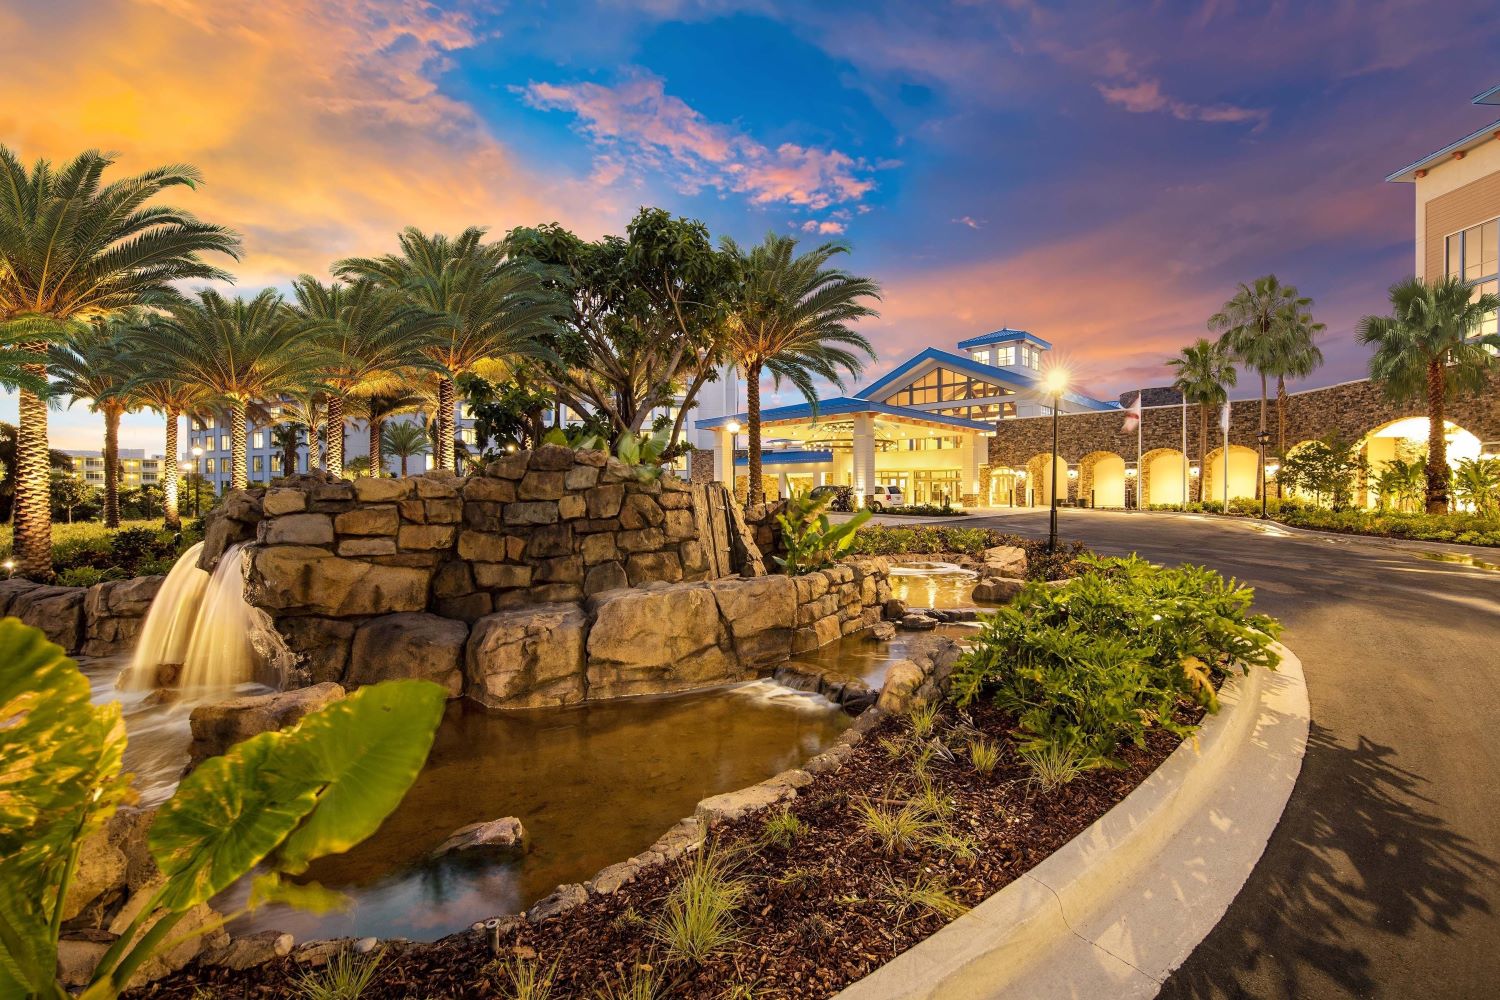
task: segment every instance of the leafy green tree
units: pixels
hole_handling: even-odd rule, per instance
[[[28,171],[11,149],[0,143],[0,344],[31,344],[33,356],[46,344],[61,340],[74,325],[130,308],[175,299],[174,283],[185,280],[228,280],[229,274],[204,262],[204,254],[219,253],[238,258],[240,238],[229,230],[203,223],[186,211],[150,202],[163,191],[176,186],[196,187],[201,178],[194,168],[182,165],[165,166],[104,184],[103,175],[114,161],[97,151],[85,152],[58,168],[41,159]],[[46,378],[46,363],[26,361],[20,373],[19,421],[15,499],[15,548],[21,574],[44,579],[52,574],[46,403],[38,391]]]
[[[440,317],[441,340],[424,350],[424,355],[437,366],[436,463],[441,470],[454,468],[455,407],[454,378],[492,361],[508,362],[545,355],[544,339],[552,333],[561,314],[561,301],[545,284],[539,271],[530,261],[509,259],[499,245],[483,243],[484,229],[470,228],[453,238],[440,234],[431,236],[410,227],[399,236],[400,253],[377,258],[352,258],[337,262],[333,270],[339,278],[367,280],[404,293],[410,303]]]
[[[441,315],[413,304],[405,292],[365,279],[326,285],[305,274],[294,283],[295,309],[306,317],[326,324],[322,342],[336,360],[333,367],[325,374],[327,415],[327,467],[336,474],[343,472],[345,403],[349,397],[402,386],[414,378],[441,374],[443,368],[431,355],[443,349],[448,338]]]
[[[662,209],[643,208],[627,226],[626,234],[589,242],[556,225],[511,230],[504,243],[510,254],[539,264],[548,284],[564,298],[565,323],[547,340],[553,356],[543,360],[560,399],[577,413],[597,412],[608,417],[616,439],[643,431],[653,411],[682,399],[672,424],[672,441],[680,440],[683,423],[703,385],[717,377],[717,367],[724,361],[723,334],[735,291],[736,260],[732,254],[716,250],[702,223],[672,216]]]
[[[142,332],[143,349],[158,352],[173,360],[184,381],[198,386],[227,405],[231,432],[231,488],[242,489],[248,484],[246,454],[247,408],[255,400],[274,400],[284,395],[315,390],[334,360],[318,338],[324,331],[322,325],[287,309],[276,291],[267,289],[251,299],[227,299],[214,290],[201,290],[196,300],[172,304],[167,318]]]
[[[487,450],[492,443],[500,447],[511,446],[529,450],[539,444],[546,432],[545,413],[555,405],[556,398],[546,380],[523,376],[491,381],[473,373],[459,378],[458,388],[467,402],[481,450]]]
[[[1226,348],[1221,344],[1200,337],[1194,344],[1182,349],[1177,357],[1169,359],[1167,363],[1175,372],[1173,387],[1179,391],[1188,402],[1196,404],[1199,412],[1199,462],[1205,461],[1208,451],[1208,436],[1209,416],[1212,408],[1222,405],[1227,398],[1227,390],[1237,384],[1237,371]]]
[[[1286,488],[1314,494],[1316,503],[1321,505],[1326,499],[1335,511],[1347,508],[1352,502],[1355,479],[1365,464],[1360,443],[1335,434],[1303,444],[1282,457],[1277,479],[1280,485]]]
[[[273,425],[270,430],[270,443],[280,451],[281,477],[297,474],[299,451],[303,442],[304,428],[300,423],[284,422]],[[315,449],[309,447],[309,470],[316,467],[312,464],[312,456]]]
[[[101,318],[90,324],[75,326],[73,334],[65,342],[52,345],[48,356],[54,394],[69,396],[69,403],[85,400],[90,410],[104,417],[103,463],[104,467],[103,521],[108,529],[120,526],[118,433],[121,417],[141,404],[131,390],[138,363],[129,350],[130,332],[139,326],[139,318],[123,315],[116,318]]]
[[[880,286],[871,279],[856,276],[829,263],[849,250],[844,244],[826,243],[799,255],[795,238],[769,233],[760,244],[745,252],[729,238],[723,241],[724,250],[737,260],[741,285],[723,335],[727,355],[744,373],[747,389],[748,505],[763,504],[760,379],[765,371],[771,374],[774,386],[788,380],[817,411],[816,378],[822,378],[843,389],[845,373],[856,378],[862,370],[861,355],[876,358],[868,339],[851,328],[854,321],[879,314],[869,303],[880,300]]]
[[[0,420],[0,521],[9,521],[12,513],[16,479],[17,429],[14,425]],[[49,448],[49,466],[51,471],[71,472],[73,468],[72,458],[64,452]]]
[[[408,462],[410,458],[428,454],[430,450],[427,433],[423,427],[415,423],[405,421],[389,424],[384,428],[382,440],[382,453],[396,456],[399,460],[400,476],[404,478],[408,475]]]
[[[402,680],[368,686],[306,717],[292,729],[259,734],[204,762],[182,781],[173,797],[161,806],[147,834],[147,848],[165,879],[102,957],[82,995],[87,1000],[115,998],[155,951],[167,945],[183,917],[255,869],[251,901],[323,907],[342,905],[342,897],[315,884],[289,883],[318,858],[346,851],[370,836],[401,801],[425,762],[446,703],[446,692],[434,683]],[[63,906],[84,840],[104,827],[129,792],[128,776],[121,773],[126,737],[119,704],[91,705],[88,682],[75,663],[38,631],[9,618],[0,622],[0,711],[8,724],[0,729],[0,756],[7,764],[0,806],[0,996],[65,999],[70,996],[55,978]]]
[[[1412,512],[1422,507],[1425,493],[1425,457],[1407,460],[1398,457],[1383,463],[1375,474],[1373,482],[1381,508],[1393,503],[1399,511]]]
[[[1294,286],[1282,285],[1275,275],[1266,275],[1247,285],[1241,282],[1235,295],[1207,321],[1209,329],[1221,333],[1220,342],[1235,359],[1256,371],[1260,378],[1259,432],[1263,437],[1267,431],[1268,376],[1290,374],[1295,353],[1306,361],[1306,349],[1298,347],[1298,329],[1307,334],[1309,348],[1312,334],[1322,326],[1312,323],[1309,312],[1313,300],[1300,294]],[[1264,467],[1267,452],[1263,446],[1259,449],[1260,466]]]
[[[1500,298],[1493,294],[1477,296],[1457,277],[1446,277],[1429,284],[1413,277],[1391,287],[1392,316],[1364,316],[1356,331],[1361,342],[1375,347],[1369,363],[1370,380],[1382,386],[1388,398],[1401,403],[1425,400],[1429,424],[1425,508],[1430,515],[1448,511],[1450,474],[1446,454],[1445,419],[1447,401],[1484,392],[1494,360],[1493,351],[1500,350],[1500,334],[1478,334],[1484,316],[1500,307]]]
[[[98,515],[103,505],[103,494],[99,489],[86,483],[76,473],[52,469],[49,480],[49,501],[53,518],[72,524],[76,520],[91,520]]]

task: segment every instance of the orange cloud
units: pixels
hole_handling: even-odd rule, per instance
[[[481,40],[467,13],[440,10],[421,0],[365,0],[332,4],[314,0],[101,0],[83,16],[37,6],[5,22],[0,56],[7,68],[7,99],[0,108],[0,140],[27,157],[64,158],[88,147],[116,150],[123,170],[185,160],[203,169],[207,184],[174,199],[205,218],[245,233],[247,257],[235,270],[242,286],[279,284],[301,271],[323,272],[336,256],[385,250],[403,225],[446,231],[477,223],[495,230],[555,219],[592,235],[619,224],[627,207],[581,182],[542,176],[523,168],[469,107],[441,94],[435,82],[450,55]]]

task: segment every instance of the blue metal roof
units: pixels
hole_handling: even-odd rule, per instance
[[[816,416],[810,404],[800,403],[763,410],[760,416],[763,422],[786,420],[808,420],[865,413],[940,424],[981,431],[994,430],[993,424],[933,413],[913,408],[880,403],[857,397],[836,397],[819,401]],[[694,421],[697,429],[717,428],[733,420],[744,425],[748,416],[744,412]]]
[[[1477,95],[1472,99],[1472,103],[1476,105],[1500,105],[1500,84]]]
[[[833,452],[825,450],[808,450],[762,451],[762,465],[807,464],[818,464],[833,461]],[[735,458],[735,466],[748,466],[748,456]]]
[[[977,362],[968,357],[936,348],[928,348],[913,357],[893,371],[857,393],[856,398],[868,399],[890,387],[929,361],[999,384],[1044,395],[1045,390],[1040,381],[1012,370]],[[1100,401],[1073,391],[1064,391],[1062,399],[1092,410],[1110,410],[1119,409],[1118,403]]]
[[[1487,141],[1500,129],[1500,119],[1473,133],[1394,172],[1386,177],[1387,182],[1407,182],[1414,181],[1416,172],[1428,168],[1455,153],[1466,151]]]
[[[1027,331],[1004,328],[1000,330],[970,338],[959,342],[957,346],[962,350],[994,344],[1022,340],[1030,342],[1044,349],[1051,349],[1051,344]]]

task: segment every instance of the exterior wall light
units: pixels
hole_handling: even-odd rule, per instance
[[[730,433],[731,435],[736,434],[740,431],[741,427],[740,423],[736,420],[730,420],[724,425],[724,429]]]
[[[1200,467],[1196,465],[1192,465],[1189,470],[1191,476],[1196,477],[1200,475],[1201,471]]]
[[[1125,474],[1127,478],[1134,478],[1138,475],[1137,469],[1133,468],[1126,468]]]
[[[1070,479],[1076,479],[1078,476],[1078,470],[1074,469],[1069,469],[1067,472],[1067,477]]]
[[[1267,466],[1266,470],[1268,475],[1274,478],[1279,473],[1279,465],[1275,464],[1272,464]]]

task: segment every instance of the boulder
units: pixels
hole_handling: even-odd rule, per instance
[[[527,919],[533,923],[539,923],[551,917],[559,915],[587,901],[589,892],[580,884],[569,884],[560,886],[547,896],[533,905],[526,913]]]
[[[125,885],[127,858],[118,845],[112,842],[108,825],[94,831],[80,845],[77,863],[63,906],[63,921],[71,920],[82,912],[87,905],[106,891]]]
[[[469,824],[456,830],[432,853],[432,857],[441,857],[452,853],[518,855],[526,852],[529,848],[528,836],[520,820],[514,817],[505,817],[497,820]]]
[[[331,515],[318,513],[297,513],[271,518],[261,522],[260,531],[262,541],[268,545],[323,545],[332,544],[334,537],[334,524]]]
[[[200,959],[201,964],[219,966],[238,971],[253,968],[289,955],[295,943],[293,935],[273,930],[268,930],[230,939],[228,943],[205,952]]]
[[[713,591],[705,584],[675,584],[606,591],[589,599],[595,619],[587,640],[588,688],[591,697],[606,698],[679,691],[739,678],[742,670],[726,652],[730,642],[721,622]]]
[[[888,641],[894,638],[896,631],[896,627],[891,621],[879,621],[866,630],[866,639],[876,641]]]
[[[307,506],[307,494],[301,490],[281,487],[268,489],[263,499],[263,511],[266,516],[275,516],[305,511]]]
[[[10,613],[19,618],[26,624],[41,630],[49,640],[72,654],[81,648],[84,636],[83,623],[83,608],[86,591],[82,588],[47,586],[34,589],[21,594],[14,600]]]
[[[393,504],[382,504],[359,507],[337,515],[334,521],[334,526],[339,535],[370,536],[394,536],[401,525],[397,507]],[[382,480],[372,480],[376,482],[386,482]]]
[[[228,747],[263,732],[280,730],[294,725],[307,715],[345,696],[345,689],[336,683],[327,682],[300,689],[263,695],[244,696],[197,706],[190,712],[189,721],[192,740],[189,750],[194,762],[223,753]]]
[[[726,625],[742,670],[767,668],[785,660],[791,655],[792,638],[796,620],[796,587],[794,578],[782,575],[746,579],[726,578],[710,582],[708,586],[717,601],[719,613]]]
[[[463,653],[470,629],[462,622],[423,612],[404,612],[370,619],[356,627],[345,683],[351,688],[391,679],[419,679],[433,681],[447,688],[450,697],[459,697],[463,691]]]
[[[908,612],[899,622],[899,627],[904,630],[913,631],[923,631],[935,629],[939,622],[935,617],[917,612]]]
[[[914,707],[916,692],[926,680],[926,672],[915,661],[902,658],[889,666],[876,706],[884,713],[903,713]]]
[[[576,604],[543,604],[503,611],[476,620],[465,650],[465,695],[488,708],[521,708],[573,704],[585,699],[585,639],[588,628],[588,615]]]
[[[984,575],[988,576],[1024,578],[1029,564],[1025,550],[1018,546],[1003,545],[986,548],[983,553]]]
[[[972,600],[994,603],[1005,603],[1014,599],[1026,585],[1027,581],[1023,579],[1007,577],[985,577],[976,584],[972,593]]]
[[[256,549],[247,595],[252,604],[273,611],[292,611],[336,617],[385,614],[421,610],[427,607],[429,582],[435,568],[378,565],[360,560],[338,558],[325,549],[306,546],[280,545]]]
[[[765,809],[795,797],[796,789],[788,784],[774,784],[766,782],[738,790],[717,795],[701,800],[696,807],[695,816],[703,826],[711,829],[719,825]]]
[[[221,928],[222,917],[206,904],[199,904],[186,912],[173,928],[167,939],[170,946],[157,948],[129,981],[128,987],[135,988],[175,972],[184,967],[203,951],[217,949],[228,943],[229,937]],[[125,932],[166,881],[159,876],[134,892],[110,922],[108,929],[111,934],[119,935]],[[145,920],[139,931],[142,935],[147,934],[161,916]]]
[[[10,615],[12,607],[20,596],[38,588],[43,585],[27,579],[17,577],[0,580],[0,616]]]
[[[356,498],[362,502],[389,502],[407,498],[413,493],[413,486],[409,480],[365,477],[354,480],[353,486]]]
[[[333,618],[315,617],[288,617],[277,620],[275,628],[313,682],[342,681],[347,664],[355,630],[354,623]]]
[[[65,987],[80,988],[88,984],[98,965],[111,946],[109,940],[84,940],[64,938],[58,942],[57,957],[57,978]]]

